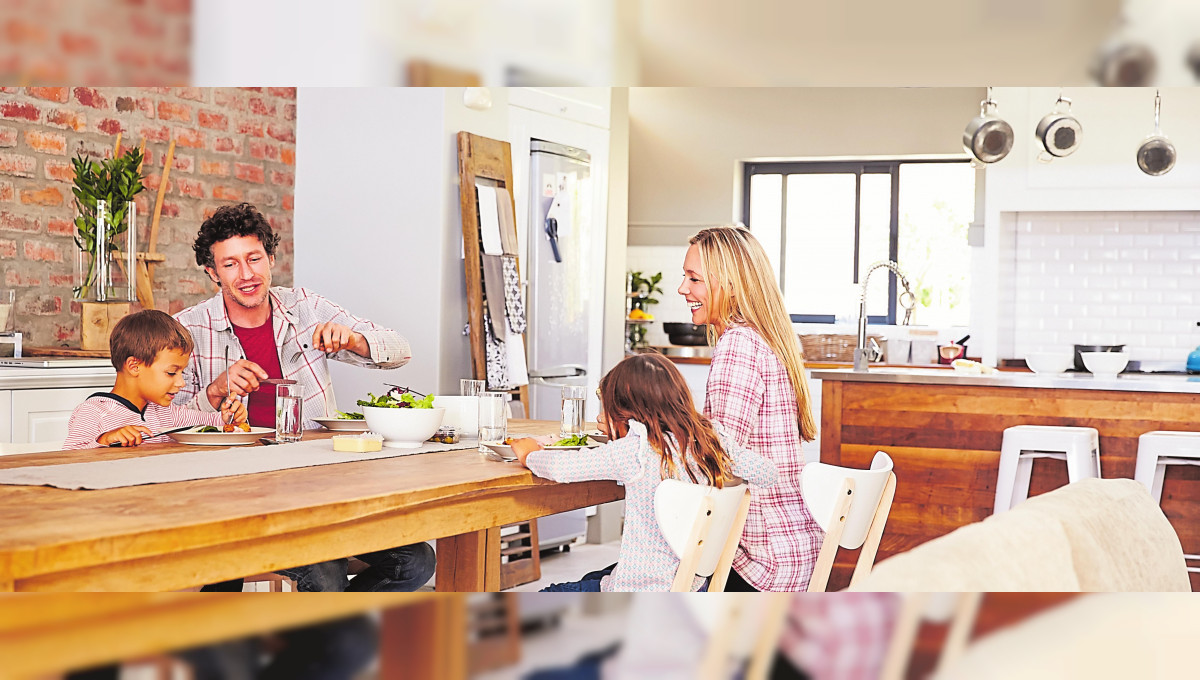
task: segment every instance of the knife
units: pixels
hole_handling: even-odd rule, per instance
[[[166,430],[143,437],[143,441],[165,435],[181,432],[195,427],[195,425],[189,425]],[[108,447],[120,447],[124,445],[120,442],[115,442],[108,445]]]

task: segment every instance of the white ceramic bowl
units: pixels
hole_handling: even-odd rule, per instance
[[[1072,365],[1073,357],[1068,353],[1035,353],[1027,354],[1025,358],[1028,367],[1037,374],[1057,374],[1065,372]]]
[[[370,430],[384,437],[384,446],[395,448],[415,448],[421,446],[441,425],[446,412],[445,408],[420,409],[416,408],[388,408],[363,406],[363,413]]]
[[[1093,375],[1104,377],[1115,377],[1126,368],[1129,358],[1128,352],[1082,352],[1081,356],[1085,366]]]

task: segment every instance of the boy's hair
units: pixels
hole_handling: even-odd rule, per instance
[[[698,472],[709,485],[719,488],[734,477],[731,464],[710,421],[695,410],[690,390],[679,371],[668,359],[657,353],[647,353],[626,357],[601,379],[599,391],[602,407],[614,437],[624,437],[630,418],[646,425],[650,446],[661,455],[662,478],[679,478],[666,435],[671,435],[678,446],[678,454],[690,479],[699,483]]]
[[[216,210],[213,215],[203,222],[192,245],[197,264],[202,267],[215,267],[212,251],[212,245],[233,237],[251,236],[258,238],[268,256],[273,256],[280,241],[280,236],[274,233],[268,220],[251,204],[243,202],[235,205],[226,205]]]
[[[132,357],[147,365],[152,364],[158,353],[166,349],[174,349],[188,355],[194,350],[194,343],[190,334],[176,319],[161,311],[153,309],[148,309],[128,315],[119,320],[111,332],[110,341],[110,353],[113,366],[119,371],[123,371],[127,359]]]

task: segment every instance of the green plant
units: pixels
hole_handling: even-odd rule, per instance
[[[80,150],[72,161],[74,172],[74,184],[73,191],[77,213],[74,240],[80,251],[94,255],[79,286],[75,288],[75,297],[87,297],[90,289],[94,284],[97,270],[96,253],[96,229],[99,201],[105,201],[105,229],[102,237],[107,255],[118,249],[114,239],[128,229],[126,218],[129,208],[136,195],[144,190],[140,170],[143,160],[142,150],[132,149],[123,155],[95,162]]]
[[[663,276],[661,272],[655,274],[649,278],[644,278],[641,272],[636,271],[629,273],[630,293],[638,297],[644,297],[643,302],[646,304],[657,304],[659,301],[651,296],[656,293],[664,293],[663,289],[657,285],[661,282]]]

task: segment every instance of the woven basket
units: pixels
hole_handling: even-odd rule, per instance
[[[857,342],[857,335],[821,334],[799,335],[805,362],[823,362],[852,363]],[[883,348],[885,341],[884,336],[878,335],[869,335]]]

